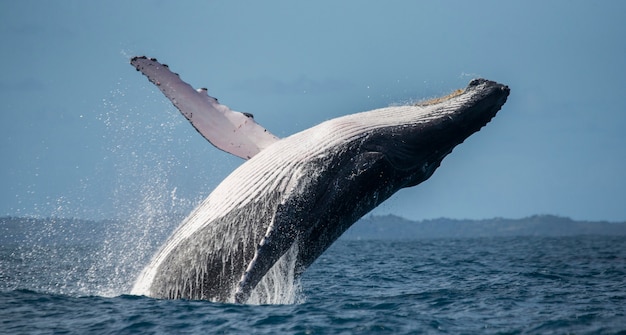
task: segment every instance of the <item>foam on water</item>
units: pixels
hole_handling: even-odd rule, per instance
[[[263,304],[291,304],[304,302],[304,297],[299,278],[296,278],[295,270],[298,251],[298,245],[294,244],[279,260],[268,272],[253,291],[247,303],[256,305]]]

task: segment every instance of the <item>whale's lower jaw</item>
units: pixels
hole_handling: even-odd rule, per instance
[[[509,92],[508,87],[485,80],[472,81],[464,92],[434,104],[390,107],[338,118],[277,141],[244,163],[223,181],[182,223],[144,270],[133,288],[133,293],[160,298],[181,298],[244,303],[272,267],[285,266],[285,262],[291,262],[290,277],[295,277],[307,268],[350,226],[401,188],[417,185],[431,176],[443,159],[453,148],[490,121],[505,102]],[[296,253],[290,260],[281,259],[288,251]]]

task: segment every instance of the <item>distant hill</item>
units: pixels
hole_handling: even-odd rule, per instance
[[[410,239],[443,238],[495,237],[506,236],[565,236],[588,235],[621,235],[626,236],[626,222],[617,223],[602,221],[575,221],[569,218],[547,215],[537,215],[520,219],[509,219],[499,218],[480,220],[462,220],[441,218],[432,220],[412,221],[394,215],[376,216],[371,215],[363,218],[349,229],[341,238],[346,239]]]
[[[510,219],[498,218],[482,220],[461,220],[441,218],[432,220],[412,221],[395,215],[375,216],[371,215],[362,219],[350,228],[341,238],[348,240],[456,238],[513,236],[564,236],[587,235],[615,235],[626,236],[626,222],[617,223],[605,222],[575,221],[568,218],[549,215],[538,215],[520,219]],[[132,233],[133,227],[150,228],[141,224],[133,226],[119,220],[107,220],[97,221],[74,219],[50,218],[41,219],[14,217],[0,217],[0,244],[84,244],[103,243],[107,237],[117,236],[121,233]],[[137,233],[149,235],[144,242],[161,243],[182,219],[179,215],[153,219],[164,223],[155,225],[162,228]]]

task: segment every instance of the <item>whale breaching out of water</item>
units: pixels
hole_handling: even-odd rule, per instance
[[[159,88],[202,135],[218,148],[247,160],[227,177],[176,229],[139,276],[131,293],[159,298],[207,299],[212,301],[246,303],[253,293],[259,295],[259,303],[269,302],[277,284],[268,275],[273,272],[293,281],[357,220],[402,188],[414,186],[428,179],[453,148],[487,124],[501,108],[510,93],[507,86],[483,79],[473,79],[464,90],[458,90],[447,96],[414,105],[388,107],[336,118],[282,139],[278,138],[256,123],[251,114],[235,112],[208,95],[206,89],[194,89],[154,58],[134,57],[130,63]],[[258,290],[264,286],[265,296]]]

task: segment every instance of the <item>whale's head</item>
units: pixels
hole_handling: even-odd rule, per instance
[[[307,225],[297,225],[309,229],[302,232],[301,238],[307,242],[299,246],[298,264],[304,269],[314,261],[326,248],[357,220],[387,199],[400,189],[417,185],[430,177],[452,149],[484,126],[495,116],[507,99],[510,90],[507,86],[483,79],[471,80],[465,89],[456,91],[450,95],[414,105],[389,107],[350,115],[328,121],[301,134],[308,139],[334,145],[326,151],[337,153],[320,155],[321,165],[313,158],[310,170],[303,174],[302,180],[316,180],[302,184],[311,186],[303,189],[307,191],[293,198],[306,204],[292,207],[305,209]],[[305,151],[314,146],[309,141],[294,147]]]
[[[492,119],[505,103],[509,94],[508,86],[484,79],[473,79],[464,90],[458,90],[447,96],[431,100],[402,108],[395,107],[381,113],[380,119],[384,121],[384,126],[376,129],[363,145],[366,150],[383,153],[391,166],[403,176],[404,181],[402,187],[413,186],[429,178],[440,164],[444,157],[450,153],[454,147],[461,143],[472,134],[478,131]]]

